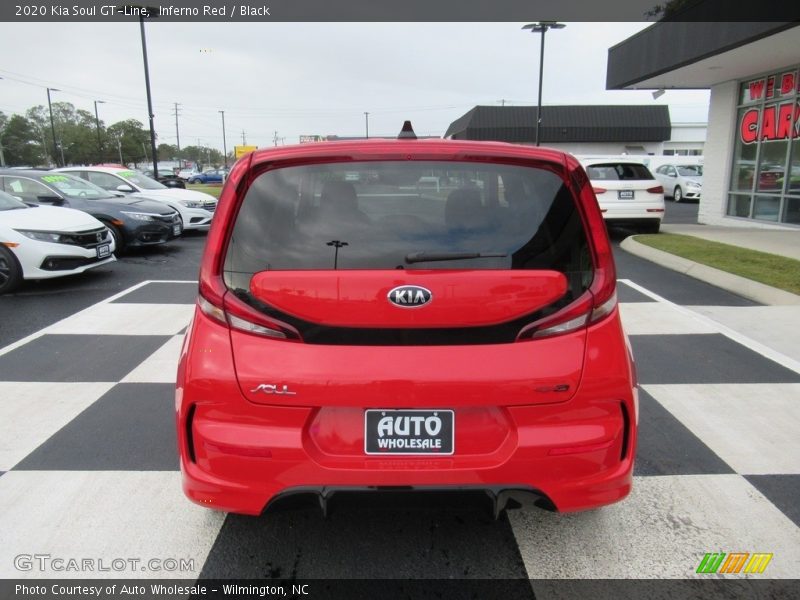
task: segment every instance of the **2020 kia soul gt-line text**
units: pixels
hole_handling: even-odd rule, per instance
[[[638,409],[633,361],[617,308],[615,269],[603,219],[585,172],[572,156],[556,151],[503,144],[409,139],[308,144],[258,151],[238,161],[225,184],[203,257],[197,306],[182,349],[176,392],[177,426],[184,491],[190,499],[207,507],[256,515],[278,499],[298,492],[316,494],[323,506],[333,492],[379,490],[483,490],[501,511],[509,498],[527,497],[544,507],[566,512],[589,509],[624,499],[631,489]]]

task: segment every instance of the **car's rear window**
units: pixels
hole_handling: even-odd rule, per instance
[[[585,167],[590,180],[597,181],[638,180],[652,180],[653,176],[649,170],[645,165],[637,163],[614,163],[595,164]]]
[[[264,270],[439,269],[553,269],[567,274],[573,294],[583,291],[590,284],[592,265],[582,222],[571,193],[557,173],[541,168],[462,162],[380,162],[338,163],[282,168],[264,172],[253,181],[240,207],[226,254],[224,274],[228,288],[249,291],[251,275]]]

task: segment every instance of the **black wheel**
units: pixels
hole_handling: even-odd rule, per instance
[[[15,256],[6,248],[0,245],[0,294],[8,293],[17,288],[23,279],[21,268]]]
[[[120,230],[114,225],[105,221],[104,224],[109,230],[114,240],[115,244],[115,248],[114,255],[119,257],[124,249],[125,245],[124,239]]]
[[[677,203],[682,201],[683,197],[682,193],[682,189],[679,185],[674,188],[673,195],[673,200]]]

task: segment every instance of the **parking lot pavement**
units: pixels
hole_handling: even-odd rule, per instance
[[[631,278],[619,283],[620,309],[635,352],[640,382],[640,437],[634,491],[624,502],[587,513],[560,515],[535,509],[510,511],[495,523],[478,504],[412,507],[406,504],[344,502],[325,520],[316,508],[275,512],[261,518],[226,515],[193,505],[181,494],[173,428],[174,400],[173,379],[182,333],[190,317],[197,284],[193,281],[142,282],[0,350],[0,566],[0,577],[82,577],[86,573],[17,571],[12,560],[20,553],[44,553],[64,557],[102,557],[179,558],[192,562],[188,571],[135,570],[92,573],[93,577],[192,578],[486,578],[502,580],[506,598],[533,598],[537,585],[527,579],[662,578],[691,579],[706,552],[766,552],[774,555],[762,577],[791,578],[800,573],[800,438],[795,434],[800,417],[800,367],[789,357],[714,320],[714,307],[745,311],[752,305],[683,281],[695,292],[666,287],[672,297],[691,297],[690,310]]]

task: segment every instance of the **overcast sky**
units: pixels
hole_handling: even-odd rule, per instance
[[[404,119],[411,119],[418,135],[442,135],[450,123],[477,104],[536,105],[540,35],[521,30],[522,23],[356,23],[170,23],[154,21],[146,25],[156,129],[160,142],[175,143],[174,101],[181,103],[179,118],[181,146],[200,143],[222,149],[221,115],[217,111],[225,109],[228,148],[241,143],[244,129],[248,145],[271,146],[275,130],[286,143],[297,143],[299,135],[364,135],[365,111],[369,111],[370,135],[396,135]],[[106,125],[129,117],[148,123],[138,23],[128,23],[0,23],[0,112],[17,113],[37,104],[46,105],[46,86],[59,88],[52,98],[93,112],[93,99],[104,100],[99,113]],[[565,29],[546,34],[543,104],[669,104],[672,121],[706,121],[708,100],[707,91],[669,91],[657,101],[646,91],[606,91],[605,86],[607,49],[649,25],[644,23],[568,23]]]

